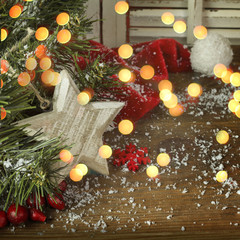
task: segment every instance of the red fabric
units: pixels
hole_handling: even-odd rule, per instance
[[[124,101],[125,105],[114,121],[118,122],[123,119],[128,119],[133,121],[137,121],[156,106],[160,103],[159,92],[157,86],[160,81],[164,79],[168,79],[168,71],[173,73],[187,71],[191,71],[190,56],[190,52],[179,43],[173,39],[160,39],[154,41],[141,43],[132,45],[134,52],[133,56],[130,59],[124,60],[120,58],[117,52],[118,48],[110,49],[99,43],[94,41],[90,41],[92,47],[97,49],[100,51],[91,51],[91,58],[94,59],[98,56],[102,56],[104,62],[108,62],[116,64],[129,69],[136,74],[136,82],[126,85],[122,90],[127,92],[130,95],[126,96],[115,95],[114,99],[118,101]],[[140,68],[145,65],[151,65],[155,71],[155,75],[149,82],[140,77]],[[112,77],[117,78],[117,75]]]

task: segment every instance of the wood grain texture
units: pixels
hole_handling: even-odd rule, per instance
[[[240,136],[239,119],[227,112],[223,99],[215,100],[214,104],[210,101],[201,101],[190,108],[179,118],[170,117],[165,108],[160,105],[138,122],[134,133],[128,136],[121,136],[117,130],[104,133],[104,141],[114,147],[124,147],[126,143],[133,142],[139,147],[148,147],[150,159],[154,162],[161,147],[171,153],[172,161],[166,169],[160,169],[161,173],[158,181],[149,180],[145,173],[145,167],[143,167],[135,174],[113,166],[109,159],[110,176],[92,175],[86,177],[79,183],[75,183],[68,186],[68,203],[71,199],[68,209],[60,213],[49,208],[47,224],[30,223],[24,228],[16,228],[15,233],[11,231],[12,227],[0,230],[0,239],[97,239],[106,240],[115,239],[123,240],[132,239],[147,239],[151,240],[160,239],[174,240],[179,239],[186,240],[234,240],[240,239],[240,218],[239,209],[240,195],[236,194],[238,188],[231,190],[230,196],[226,198],[227,187],[223,187],[212,178],[216,175],[211,167],[214,162],[213,154],[222,153],[223,157],[222,162],[230,177],[239,183],[240,179],[239,169],[240,143],[236,136]],[[199,82],[203,87],[203,92],[213,97],[225,89],[226,85],[212,78],[206,78],[194,73],[170,74],[170,79],[174,85],[174,92],[179,96],[183,93],[190,82]],[[228,147],[219,145],[215,140],[215,134],[216,129],[225,129],[231,131],[231,136]],[[240,47],[234,47],[234,61],[232,66],[235,72],[240,65]],[[105,233],[101,233],[102,228],[93,229],[102,218],[106,224]],[[69,222],[69,216],[74,213],[82,217]],[[211,143],[208,147],[199,142]],[[186,227],[185,231],[181,231],[182,226]],[[188,154],[188,160],[183,160]],[[74,207],[80,203],[81,207]],[[183,193],[184,188],[188,191]],[[172,215],[169,220],[168,215]],[[200,112],[204,113],[198,116]],[[146,222],[150,221],[150,225]]]

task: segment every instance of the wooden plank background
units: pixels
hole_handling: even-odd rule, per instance
[[[231,190],[230,196],[226,198],[227,188],[213,180],[215,174],[211,168],[211,154],[218,152],[224,154],[222,162],[230,177],[239,183],[240,179],[239,168],[239,160],[240,152],[238,135],[240,137],[239,119],[226,111],[228,96],[222,95],[226,100],[226,104],[219,105],[217,100],[211,111],[206,106],[207,102],[197,103],[179,118],[174,118],[169,115],[164,107],[157,107],[138,122],[134,133],[128,136],[120,135],[117,130],[104,133],[104,142],[114,147],[123,147],[130,142],[136,143],[138,147],[149,147],[149,157],[154,161],[161,148],[164,148],[171,153],[172,159],[175,155],[179,156],[165,169],[161,169],[160,179],[156,181],[149,180],[143,167],[135,174],[114,166],[109,162],[111,175],[107,177],[99,175],[90,175],[86,177],[79,183],[71,183],[67,188],[68,208],[64,211],[60,212],[53,209],[48,209],[48,219],[46,223],[27,223],[25,227],[10,228],[0,229],[0,239],[112,239],[147,239],[151,240],[160,239],[184,239],[213,240],[240,239],[240,208],[239,204],[240,196],[236,193],[239,187]],[[190,82],[196,81],[203,86],[203,92],[212,96],[227,87],[223,83],[211,78],[202,77],[198,74],[192,73],[171,74],[169,78],[173,83],[176,95],[183,93]],[[228,147],[217,144],[214,133],[218,129],[226,129],[232,132]],[[240,65],[240,47],[234,47],[234,54],[233,70],[237,71]],[[195,144],[199,141],[204,141],[212,143],[212,147],[205,147],[201,144]],[[188,160],[184,163],[183,159],[188,153]],[[202,155],[205,148],[209,155]],[[203,111],[203,115],[197,116]]]

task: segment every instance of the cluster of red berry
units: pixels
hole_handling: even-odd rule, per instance
[[[144,148],[137,149],[135,145],[131,143],[128,145],[126,145],[125,150],[122,150],[119,148],[114,151],[113,156],[114,158],[113,163],[115,166],[119,166],[124,165],[127,163],[127,166],[129,170],[135,172],[139,169],[139,165],[146,164],[151,162],[150,158],[148,156],[148,150],[146,147]]]
[[[46,216],[43,212],[39,210],[40,206],[45,208],[46,202],[45,197],[41,196],[37,196],[33,194],[31,194],[28,198],[26,202],[26,204],[29,208],[19,205],[16,209],[16,204],[13,203],[8,209],[7,213],[4,211],[0,211],[0,228],[1,228],[5,227],[8,223],[9,222],[13,224],[14,225],[18,225],[22,223],[25,223],[29,218],[33,221],[38,221],[43,222],[46,220]],[[55,192],[52,197],[48,194],[46,197],[48,204],[52,207],[56,209],[61,210],[65,209],[65,203],[63,199],[63,195],[61,193]],[[59,185],[59,190],[63,193],[66,189],[67,185],[65,181],[62,181]],[[37,198],[41,199],[39,200],[41,201],[37,201]]]

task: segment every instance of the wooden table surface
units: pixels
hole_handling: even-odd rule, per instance
[[[68,207],[65,211],[59,212],[53,209],[48,210],[48,219],[46,223],[27,223],[25,227],[11,227],[0,230],[0,239],[154,239],[240,239],[240,195],[236,193],[239,189],[240,172],[239,168],[240,152],[240,120],[227,110],[227,104],[233,89],[217,79],[202,77],[198,74],[192,73],[171,74],[170,79],[174,85],[174,91],[182,100],[186,94],[186,88],[190,82],[199,82],[203,87],[203,94],[198,102],[192,103],[187,103],[187,110],[182,116],[175,118],[170,116],[162,103],[138,122],[134,133],[128,136],[121,136],[117,130],[104,133],[104,141],[114,148],[122,147],[131,142],[140,147],[148,147],[152,163],[156,165],[156,157],[160,151],[167,151],[171,157],[171,162],[169,166],[164,168],[159,167],[160,177],[156,180],[150,180],[145,173],[146,167],[142,165],[137,173],[128,172],[125,167],[114,167],[109,159],[110,176],[90,175],[77,184],[69,184],[66,195]],[[230,177],[226,184],[217,183],[214,179],[217,167],[222,164]],[[216,132],[222,129],[227,130],[230,134],[230,142],[226,145],[219,145],[215,139]],[[235,54],[233,66],[235,72],[240,65],[240,47],[234,47]]]

